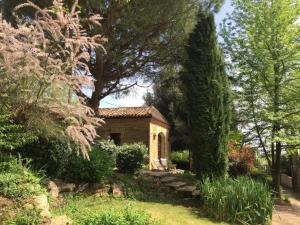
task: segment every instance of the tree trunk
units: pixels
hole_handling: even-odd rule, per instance
[[[281,199],[281,180],[280,176],[281,172],[281,142],[276,142],[276,148],[275,150],[276,152],[274,164],[273,164],[271,172],[272,176],[272,185],[277,197],[280,199]]]
[[[91,98],[88,103],[88,104],[97,114],[98,109],[100,105],[100,101],[101,95],[103,91],[104,85],[104,59],[104,53],[102,49],[97,49],[96,52],[96,64],[94,72],[94,80],[95,78],[94,84],[94,88],[95,88],[92,94]]]
[[[281,171],[281,154],[282,146],[280,141],[276,141],[275,147],[273,142],[272,147],[272,162],[273,160],[272,167],[272,184],[278,198],[281,199],[280,175]],[[273,125],[272,138],[277,137],[281,129],[281,122],[279,118],[278,120],[278,115],[280,111],[280,78],[279,69],[280,67],[276,64],[274,64],[274,73],[275,77],[274,82],[274,115],[276,119],[274,121]]]
[[[272,169],[271,173],[272,177],[272,185],[276,195],[280,200],[281,195],[280,182],[280,172],[279,174],[275,166]]]

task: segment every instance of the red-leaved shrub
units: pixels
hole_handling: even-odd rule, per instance
[[[228,149],[229,169],[229,174],[232,176],[244,175],[249,174],[254,166],[254,154],[250,146],[245,144],[242,147],[238,142],[234,141],[230,141],[228,144]]]

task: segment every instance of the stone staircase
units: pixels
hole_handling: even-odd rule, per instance
[[[147,177],[151,177],[156,184],[160,187],[168,191],[172,192],[177,196],[181,198],[187,199],[192,198],[199,198],[200,196],[200,191],[198,190],[196,185],[191,182],[187,182],[183,181],[181,176],[179,174],[184,172],[177,173],[166,171],[143,171],[139,174]]]

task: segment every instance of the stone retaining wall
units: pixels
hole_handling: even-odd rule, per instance
[[[300,156],[296,154],[292,156],[292,168],[293,180],[293,184],[294,190],[295,192],[299,192],[300,194]]]
[[[292,181],[292,177],[291,177],[287,175],[282,173],[281,176],[281,185],[284,187],[291,189],[293,188]]]

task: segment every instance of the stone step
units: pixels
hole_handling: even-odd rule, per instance
[[[187,184],[185,182],[177,181],[173,182],[164,184],[167,186],[175,189],[185,186]]]
[[[173,176],[166,176],[167,177],[163,177],[161,180],[162,183],[168,183],[173,182],[177,180],[177,178]]]
[[[193,193],[197,188],[196,186],[182,186],[184,187],[177,188],[176,191],[181,192],[189,192]]]
[[[160,171],[142,171],[141,174],[142,175],[154,177],[158,177],[158,178],[167,176],[168,175],[170,174],[168,172]]]
[[[169,174],[184,174],[184,170],[178,169],[173,170],[169,171]]]
[[[199,198],[201,194],[200,190],[195,190],[192,195],[194,198]]]
[[[185,198],[193,197],[193,192],[196,191],[196,186],[184,186],[182,187],[176,189],[176,190],[179,196]]]

